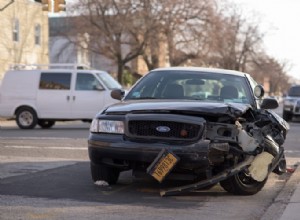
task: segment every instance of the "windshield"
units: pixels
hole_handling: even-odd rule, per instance
[[[296,87],[291,87],[288,93],[289,96],[293,96],[300,97],[300,86],[294,86]]]
[[[114,89],[121,89],[122,87],[112,76],[105,72],[100,72],[102,73],[96,73],[96,74],[104,85],[109,89],[111,90]]]
[[[186,71],[157,71],[151,72],[147,75],[135,86],[131,90],[125,98],[126,100],[131,99],[178,99],[199,100],[207,102],[225,102],[246,103],[250,104],[252,101],[249,85],[246,78],[241,76],[208,72]]]

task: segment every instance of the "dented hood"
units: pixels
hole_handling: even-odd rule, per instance
[[[250,104],[234,103],[215,103],[195,101],[183,100],[178,101],[168,100],[126,100],[108,107],[105,111],[106,114],[116,114],[139,113],[179,113],[183,113],[201,114],[215,116],[220,116],[227,115],[234,118],[240,116],[245,113],[248,109],[252,108]]]

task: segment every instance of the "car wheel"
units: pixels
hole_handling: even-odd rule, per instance
[[[19,128],[24,129],[33,129],[36,125],[38,120],[37,119],[37,115],[35,111],[31,108],[27,107],[24,107],[17,110],[16,115],[16,122],[19,127]]]
[[[38,120],[38,125],[42,128],[51,128],[55,123],[55,121],[51,120]]]
[[[293,116],[291,113],[284,111],[283,112],[283,119],[286,121],[291,121]]]
[[[104,165],[95,164],[91,162],[90,165],[92,178],[94,182],[103,180],[104,181],[111,185],[112,184],[116,184],[116,183],[118,180],[120,172],[118,169],[110,167],[108,167]]]
[[[255,180],[245,172],[243,171],[225,180],[220,182],[220,184],[224,190],[225,190],[230,193],[237,195],[253,195],[259,192],[264,186],[268,178],[267,178],[261,182],[259,182]]]

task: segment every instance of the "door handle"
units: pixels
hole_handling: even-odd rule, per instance
[[[73,101],[75,101],[76,97],[74,95],[73,97]]]
[[[66,97],[67,101],[71,100],[70,99],[70,96],[69,95]]]

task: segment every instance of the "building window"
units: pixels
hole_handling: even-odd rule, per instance
[[[41,27],[38,23],[35,27],[35,45],[41,45]]]
[[[19,20],[17,19],[15,19],[13,25],[13,41],[18,42],[19,42]]]

